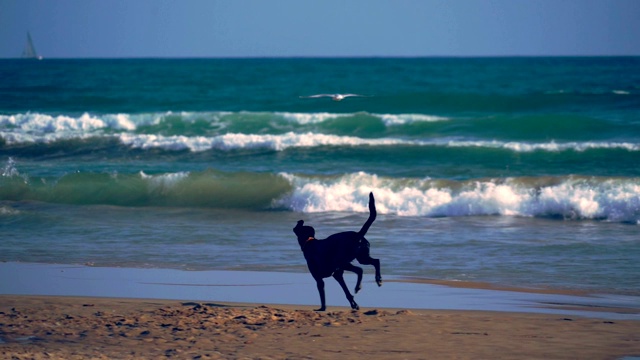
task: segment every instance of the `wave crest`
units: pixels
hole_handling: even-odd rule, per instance
[[[279,151],[297,147],[340,146],[426,146],[433,147],[502,149],[517,152],[523,152],[546,151],[551,152],[574,151],[581,152],[594,149],[620,149],[630,151],[640,151],[640,144],[625,142],[596,142],[536,143],[501,141],[471,141],[442,139],[424,140],[412,140],[396,138],[384,138],[366,139],[357,137],[312,133],[300,133],[288,132],[284,134],[275,135],[265,134],[266,135],[232,133],[211,137],[166,136],[141,134],[122,134],[118,136],[121,142],[128,146],[141,149],[160,148],[167,150],[183,150],[188,149],[195,152],[213,149],[223,150],[252,149],[268,149]]]
[[[264,173],[207,171],[148,174],[141,171],[137,174],[99,173],[70,173],[56,179],[33,178],[18,171],[11,160],[5,167],[0,178],[0,201],[18,201],[31,200],[56,203],[85,204],[101,204],[127,206],[173,206],[262,209],[282,209],[305,213],[328,212],[368,212],[368,193],[374,191],[379,214],[413,217],[512,216],[602,220],[640,224],[640,178],[617,178],[568,176],[556,177],[523,177],[467,180],[461,181],[424,178],[392,178],[361,172],[332,176],[308,176],[285,173],[276,174]]]
[[[368,116],[380,119],[388,126],[400,125],[418,122],[431,122],[448,120],[448,118],[433,115],[421,114],[372,114],[364,112],[360,113],[330,113],[326,112],[310,113],[276,112],[227,112],[223,111],[201,112],[169,112],[162,113],[152,113],[130,114],[125,113],[109,114],[94,114],[84,113],[78,116],[68,115],[53,115],[38,113],[22,113],[7,115],[0,115],[0,127],[19,129],[26,132],[45,133],[60,131],[93,131],[99,129],[106,129],[134,131],[140,127],[157,124],[167,119],[172,119],[187,123],[203,119],[213,123],[222,124],[236,122],[240,120],[259,121],[266,121],[283,120],[301,125],[316,124],[339,118],[361,116]]]
[[[281,174],[294,184],[294,191],[281,203],[293,211],[306,212],[343,211],[350,212],[367,212],[367,194],[371,191],[375,192],[378,213],[405,216],[447,217],[496,215],[534,217],[557,217],[571,219],[594,219],[637,223],[640,219],[640,179],[611,179],[570,177],[560,178],[517,178],[478,180],[461,182],[426,179],[404,179],[382,178],[378,176],[361,172],[327,179]]]

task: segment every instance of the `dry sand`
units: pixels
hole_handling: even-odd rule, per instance
[[[337,358],[404,359],[618,359],[626,355],[640,355],[640,321],[570,317],[558,315],[491,312],[371,309],[354,312],[344,308],[334,308],[322,314],[304,306],[265,306],[245,304],[222,304],[152,300],[31,296],[7,296],[0,296],[0,359],[152,359],[165,358],[188,359],[333,359]]]

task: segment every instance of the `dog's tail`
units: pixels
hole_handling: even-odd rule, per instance
[[[370,213],[369,217],[359,232],[359,236],[362,237],[366,234],[369,228],[372,224],[376,218],[377,214],[375,205],[375,201],[372,191],[369,195],[369,209]]]

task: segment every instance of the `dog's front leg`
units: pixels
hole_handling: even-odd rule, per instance
[[[318,292],[319,292],[321,302],[321,306],[320,308],[315,310],[316,311],[324,311],[326,310],[325,293],[324,286],[324,282],[322,278],[316,278]]]
[[[358,310],[359,308],[358,304],[355,301],[353,297],[349,291],[343,277],[343,270],[338,270],[334,272],[333,276],[340,285],[342,288],[347,298],[350,303],[351,308],[354,310]]]

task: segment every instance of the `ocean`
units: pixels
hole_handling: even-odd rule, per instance
[[[0,60],[0,261],[194,270],[308,271],[292,229],[301,218],[323,238],[335,232],[359,229],[367,218],[368,192],[374,191],[379,216],[367,235],[373,256],[381,260],[383,274],[444,280],[476,281],[509,286],[579,290],[640,296],[640,57],[524,58],[283,58],[251,59],[90,59]],[[359,94],[339,102],[306,96],[329,93]],[[365,281],[373,282],[373,268],[365,266]]]

